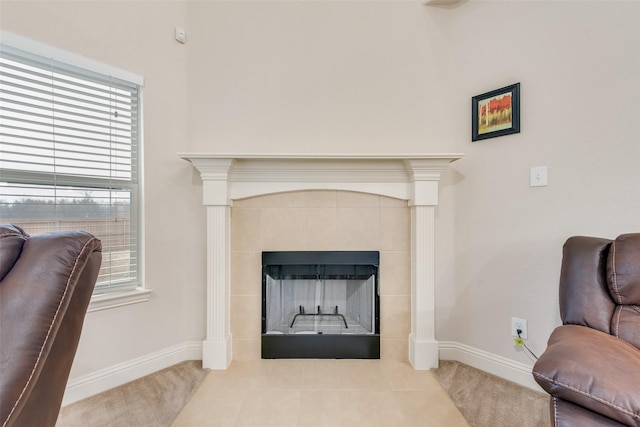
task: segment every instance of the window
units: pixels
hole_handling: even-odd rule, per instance
[[[103,247],[103,261],[94,294],[133,289],[140,286],[140,190],[139,186],[140,108],[141,78],[125,79],[112,75],[110,68],[79,57],[93,67],[85,68],[49,55],[44,56],[3,43],[0,47],[0,216],[2,221],[18,225],[31,234],[57,230],[85,230],[101,238]],[[51,48],[66,60],[74,55]],[[107,73],[99,72],[102,67]]]

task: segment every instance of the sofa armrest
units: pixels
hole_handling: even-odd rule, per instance
[[[591,328],[575,325],[566,325],[557,328],[550,337],[547,348],[533,368],[533,375],[538,384],[553,397],[559,398],[586,408],[627,425],[634,426],[640,425],[640,382],[637,377],[640,367],[640,350],[623,340]]]

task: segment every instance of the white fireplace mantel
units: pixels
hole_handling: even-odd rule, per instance
[[[203,345],[203,367],[213,369],[227,369],[232,359],[230,320],[230,212],[233,200],[274,193],[308,190],[340,190],[370,193],[407,200],[411,210],[411,330],[409,337],[409,359],[415,369],[425,370],[438,367],[438,344],[435,338],[435,257],[434,251],[435,207],[438,203],[438,185],[442,171],[452,162],[461,158],[463,154],[246,154],[221,153],[179,153],[180,157],[191,162],[199,172],[203,181],[203,203],[207,209],[207,335]]]

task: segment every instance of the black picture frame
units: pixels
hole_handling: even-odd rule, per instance
[[[482,140],[520,132],[520,83],[516,83],[505,87],[488,92],[472,97],[472,141]]]

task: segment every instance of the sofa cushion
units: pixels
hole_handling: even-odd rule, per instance
[[[6,275],[11,269],[19,257],[23,247],[24,243],[29,236],[19,227],[7,224],[0,224],[0,281],[3,280]]]
[[[585,427],[589,426],[606,427],[621,427],[625,425],[594,412],[564,400],[551,397],[551,409],[552,425],[559,427]]]
[[[616,307],[616,309],[612,318],[611,330],[611,334],[632,344],[640,350],[640,306],[636,305],[621,305]]]
[[[101,241],[87,232],[72,232],[44,233],[28,238],[23,244],[19,257],[2,281],[0,288],[0,347],[0,424],[4,426],[54,426],[57,417],[72,363],[76,350],[86,311],[101,266]]]
[[[640,367],[640,351],[629,343],[610,335],[587,327],[575,325],[564,325],[555,329],[550,338],[547,349],[533,367],[533,376],[543,389],[553,396],[586,408],[627,425],[640,425],[640,382],[637,377]]]
[[[612,244],[607,263],[607,278],[608,284],[612,297],[617,304],[626,305],[640,305],[640,233],[620,235]]]
[[[611,296],[617,305],[611,318],[610,333],[640,348],[640,233],[621,235],[612,243],[607,262],[607,281]]]
[[[611,320],[616,305],[611,297],[607,281],[607,262],[612,240],[583,236],[575,236],[568,239],[563,246],[563,254],[560,281],[559,295],[560,313],[564,324],[570,324],[587,326],[610,334]]]

